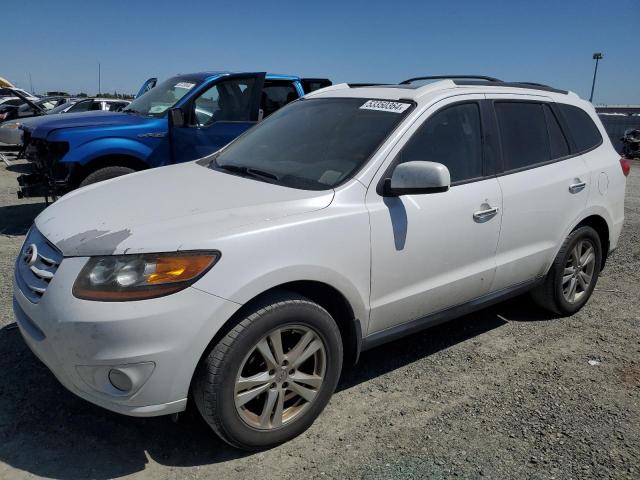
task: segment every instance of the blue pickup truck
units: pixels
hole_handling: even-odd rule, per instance
[[[53,199],[75,188],[144,169],[193,160],[215,152],[262,119],[288,103],[311,91],[331,85],[330,80],[318,78],[300,78],[296,76],[258,73],[202,72],[175,76],[155,85],[155,79],[150,79],[141,90],[142,94],[121,112],[91,112],[61,115],[57,118],[37,123],[33,128],[24,127],[25,156],[32,166],[32,172],[18,177],[19,197],[49,197]]]

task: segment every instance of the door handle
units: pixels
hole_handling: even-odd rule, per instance
[[[579,182],[577,183],[571,184],[569,187],[569,192],[573,194],[578,193],[584,189],[586,185],[586,182]]]
[[[498,207],[492,207],[477,211],[473,215],[473,219],[478,223],[483,223],[489,220],[495,216],[499,211]],[[482,206],[489,206],[486,204]]]

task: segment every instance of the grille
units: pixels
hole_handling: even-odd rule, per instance
[[[33,303],[38,303],[45,292],[50,282],[53,278],[62,259],[62,253],[54,246],[33,226],[28,235],[16,261],[16,265],[15,272],[17,285],[24,295]]]

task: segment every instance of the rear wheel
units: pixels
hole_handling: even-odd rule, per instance
[[[128,167],[120,166],[110,166],[101,168],[86,176],[78,186],[83,187],[95,183],[135,172],[136,170],[132,169]]]
[[[202,361],[194,379],[193,393],[196,405],[202,416],[218,435],[233,446],[249,450],[265,449],[282,443],[305,431],[326,406],[337,384],[342,364],[342,344],[339,330],[333,319],[325,309],[305,298],[294,294],[281,294],[259,305],[222,338]]]
[[[559,314],[568,315],[575,313],[585,305],[594,290],[599,274],[602,261],[602,248],[599,236],[595,230],[587,225],[575,230],[568,236],[557,255],[543,283],[532,292],[532,296],[537,303],[544,308]]]

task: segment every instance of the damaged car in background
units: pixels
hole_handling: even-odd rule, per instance
[[[261,120],[285,105],[314,90],[331,85],[330,80],[314,78],[303,79],[296,76],[264,73],[202,72],[175,76],[157,84],[150,78],[141,89],[137,98],[120,113],[105,113],[57,116],[34,126],[24,126],[26,148],[25,155],[33,168],[32,173],[19,176],[19,198],[41,196],[54,199],[76,188],[141,170],[194,160],[217,151]]]
[[[52,115],[64,113],[75,113],[91,111],[110,111],[114,112],[119,111],[126,107],[130,102],[129,100],[105,98],[68,98],[67,101],[52,109],[45,112],[45,115],[14,120],[0,123],[0,144],[4,144],[8,146],[24,146],[23,138],[25,129],[33,129],[37,125],[43,122],[50,120]]]

